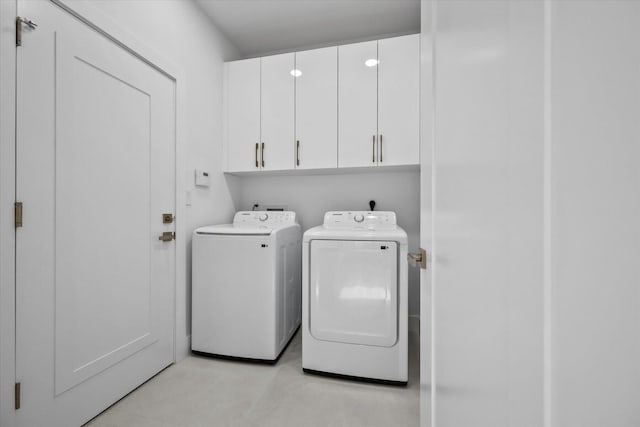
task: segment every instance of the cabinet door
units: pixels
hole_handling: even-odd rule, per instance
[[[377,164],[377,41],[338,46],[339,57],[338,90],[339,105],[338,134],[338,165],[342,167],[369,166]]]
[[[294,67],[294,53],[261,57],[261,141],[261,162],[263,170],[272,170],[293,169],[294,161],[294,78],[292,74]]]
[[[298,169],[323,168],[337,167],[337,114],[338,80],[337,47],[330,47],[296,53],[295,66],[298,75],[295,79],[296,165]]]
[[[226,135],[227,171],[250,171],[259,170],[256,155],[256,146],[260,141],[260,58],[236,61],[226,63]]]
[[[419,163],[419,34],[378,40],[378,165],[402,165]]]

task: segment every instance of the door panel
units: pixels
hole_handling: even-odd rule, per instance
[[[550,409],[551,425],[591,427],[605,426],[630,427],[640,425],[640,282],[638,263],[640,256],[640,169],[637,164],[640,157],[640,50],[640,3],[635,1],[594,2],[590,1],[559,2],[552,3],[549,23],[554,39],[550,54],[553,80],[550,98],[551,143],[549,164],[550,244],[550,287],[551,291],[549,351],[551,382]]]
[[[310,331],[315,338],[320,340],[389,347],[397,342],[397,307],[398,281],[397,263],[398,251],[397,242],[375,241],[359,241],[313,240],[311,244],[310,291]]]
[[[109,63],[113,58],[93,53],[89,43],[76,43],[64,33],[56,37],[57,136],[55,151],[55,207],[56,373],[56,390],[58,394],[150,344],[156,338],[151,332],[150,305],[152,294],[150,284],[150,169],[151,94],[145,93],[144,74],[135,69],[118,70]],[[110,233],[93,232],[106,228]],[[128,304],[121,306],[123,294]],[[116,318],[109,314],[115,311],[120,315]]]
[[[371,166],[377,164],[377,80],[378,76],[377,57],[377,41],[346,45],[338,47],[339,62],[338,83],[338,108],[339,112],[338,127],[338,167]]]
[[[225,63],[225,76],[226,102],[225,107],[226,123],[227,171],[254,171],[260,169],[259,160],[259,154],[256,150],[256,144],[260,144],[260,58],[255,58]]]
[[[433,174],[427,185],[421,186],[422,198],[432,192],[433,201],[431,223],[424,223],[429,213],[423,211],[422,228],[431,228],[433,255],[431,306],[422,307],[421,320],[427,319],[432,330],[431,351],[420,357],[431,357],[431,406],[422,421],[432,421],[434,427],[543,426],[543,270],[543,122],[543,3],[535,2],[472,1],[437,1],[437,8],[429,10],[430,20],[436,12],[434,64],[435,93],[425,102],[435,102],[434,129],[423,129],[423,150],[431,151],[431,163],[420,168]]]
[[[260,110],[261,118],[261,141],[264,145],[264,150],[261,150],[262,170],[273,170],[292,169],[294,162],[294,104],[295,100],[294,91],[294,78],[291,72],[294,68],[294,53],[270,56],[261,58],[261,95],[260,100],[261,106]]]
[[[24,33],[23,46],[18,50],[17,197],[25,203],[25,226],[16,232],[17,310],[17,379],[22,383],[23,397],[18,419],[21,426],[70,426],[82,424],[173,361],[173,298],[175,274],[175,243],[158,241],[158,235],[173,228],[162,224],[162,214],[175,211],[175,82],[49,2],[18,1],[19,13],[39,23],[38,30]]]
[[[378,165],[398,165],[417,164],[419,160],[419,116],[420,86],[419,72],[420,68],[419,34],[378,40],[378,57],[379,61],[378,80]]]
[[[337,58],[338,47],[334,47],[305,51],[296,53],[296,69],[300,71],[301,75],[295,78],[296,138],[300,145],[298,156],[299,162],[295,167],[299,169],[322,168],[337,168],[337,99],[338,95],[337,80],[338,67]]]

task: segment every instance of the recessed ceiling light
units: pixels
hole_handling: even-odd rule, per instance
[[[296,69],[292,69],[290,72],[290,74],[294,77],[298,77],[302,75],[302,74],[301,70]]]
[[[371,58],[373,59],[368,59],[365,61],[365,65],[368,67],[374,67],[378,65],[379,64],[379,60],[375,59]]]

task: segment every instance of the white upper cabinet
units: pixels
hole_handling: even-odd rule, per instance
[[[296,135],[295,160],[295,168],[300,169],[329,168],[337,168],[337,154],[338,74],[338,47],[333,47],[297,52],[295,60],[295,131]]]
[[[376,41],[339,46],[338,85],[338,109],[339,113],[338,126],[338,167],[371,166],[377,164],[377,88],[378,70],[377,66],[378,58]]]
[[[261,130],[260,163],[263,170],[274,170],[293,169],[294,163],[294,99],[294,78],[292,72],[295,66],[294,59],[295,53],[261,57]]]
[[[225,65],[226,91],[226,104],[225,108],[226,126],[227,171],[252,171],[259,170],[258,152],[256,148],[260,141],[260,58],[228,62]]]
[[[339,151],[338,162],[340,167],[391,165],[410,165],[419,163],[419,35],[405,36],[343,46],[339,46]]]
[[[394,38],[230,62],[226,63],[225,145],[227,158],[226,171],[237,172],[419,164],[419,34]]]
[[[406,165],[419,163],[419,62],[419,35],[412,35],[378,40],[378,165]]]

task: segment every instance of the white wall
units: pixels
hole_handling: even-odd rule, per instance
[[[185,317],[183,323],[178,318],[178,325],[183,324],[185,330],[177,332],[190,336],[190,296],[191,234],[194,229],[205,224],[229,221],[234,211],[233,201],[222,172],[223,62],[237,57],[237,50],[216,28],[195,2],[182,0],[147,1],[143,0],[117,1],[92,0],[92,4],[115,21],[147,46],[179,68],[183,81],[177,83],[186,90],[180,95],[185,99],[181,125],[187,128],[185,150],[186,176],[181,177],[187,185],[183,190],[191,193],[185,200],[191,204],[185,210],[186,218],[177,218],[185,224],[187,252],[186,266],[187,284],[186,295],[178,295],[178,305],[182,301],[187,305],[186,309],[178,307],[178,314]],[[211,184],[209,188],[194,187],[194,171],[196,167],[210,172]]]
[[[419,238],[419,171],[382,171],[373,172],[349,173],[335,173],[327,175],[263,176],[228,176],[227,179],[236,193],[234,200],[238,210],[250,210],[254,203],[259,203],[263,207],[273,205],[285,205],[288,209],[296,212],[303,230],[322,224],[324,212],[332,210],[369,210],[369,200],[376,200],[376,210],[388,210],[396,212],[399,225],[405,229],[408,235],[410,251],[417,249]],[[419,272],[415,269],[409,269],[409,315],[419,315]]]

